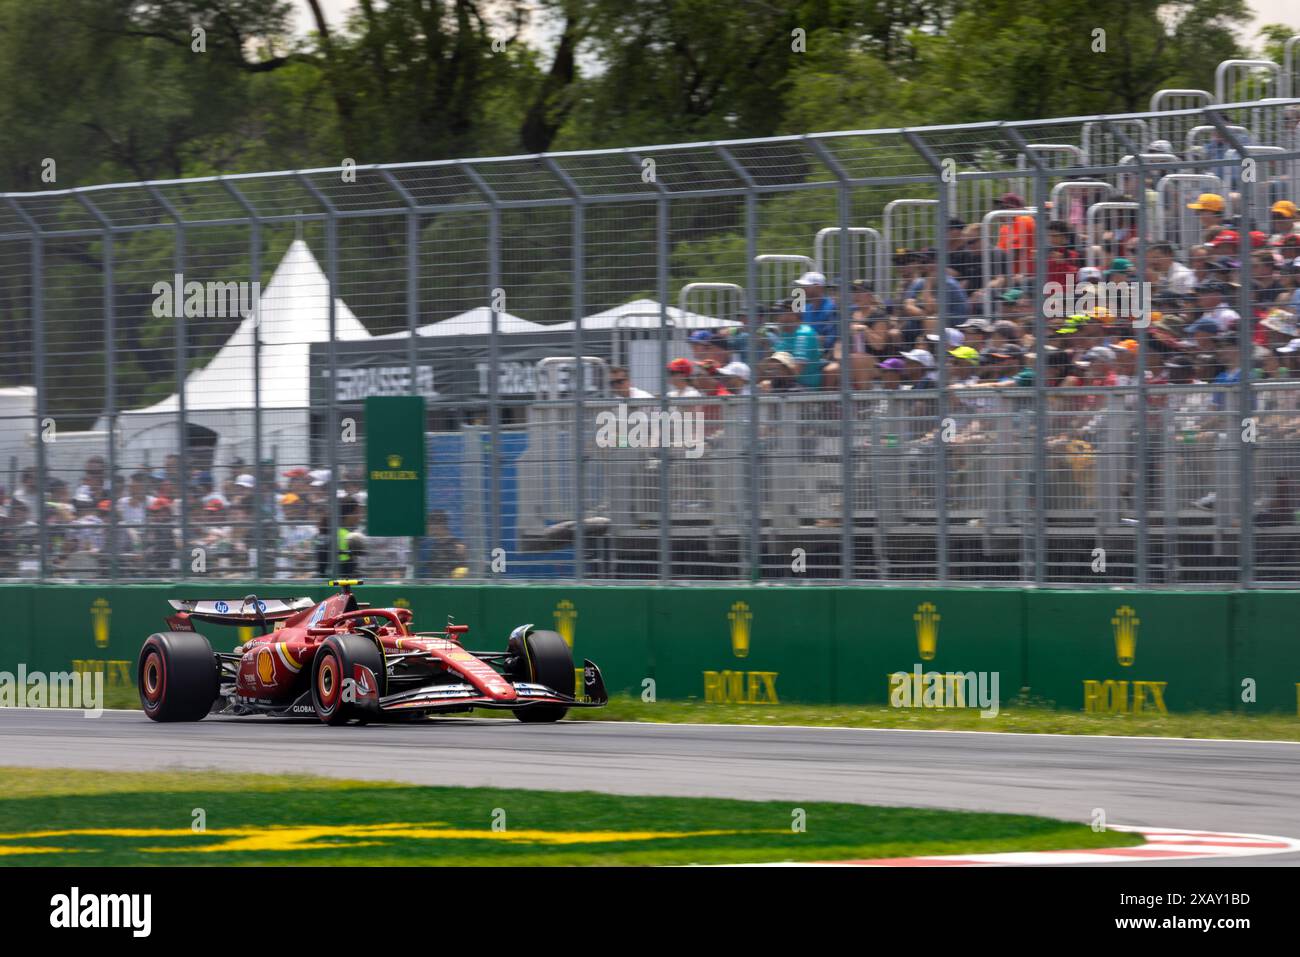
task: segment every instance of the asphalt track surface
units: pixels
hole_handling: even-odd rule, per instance
[[[76,711],[0,709],[0,765],[130,770],[195,769],[294,772],[433,785],[492,786],[639,794],[846,802],[1037,814],[1087,822],[1097,807],[1115,824],[1246,832],[1300,838],[1300,743],[850,729],[566,721],[556,725],[524,725],[512,720],[451,718],[410,725],[325,727],[313,719],[213,718],[190,724],[154,724],[137,711],[108,711],[93,720]],[[1300,853],[1210,861],[1217,866],[1299,865]]]

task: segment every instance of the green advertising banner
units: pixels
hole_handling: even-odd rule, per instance
[[[360,588],[360,598],[374,605],[410,607],[420,630],[441,630],[449,620],[469,626],[468,648],[503,651],[511,628],[526,623],[558,632],[573,651],[578,667],[585,656],[600,665],[610,692],[713,704],[833,703],[866,707],[987,709],[993,697],[1004,705],[1024,691],[1036,702],[1087,713],[1156,715],[1197,710],[1300,714],[1300,591],[1166,592],[804,586],[783,588],[383,583]],[[150,633],[164,629],[168,598],[324,597],[333,590],[319,581],[256,583],[215,580],[162,584],[0,585],[0,599],[13,614],[0,639],[0,671],[99,671],[110,688],[130,685],[139,647]],[[227,650],[252,636],[253,629],[205,625],[203,631],[218,649]]]
[[[367,483],[367,534],[373,536],[420,536],[424,534],[426,517],[425,400],[423,396],[371,396],[365,400]]]

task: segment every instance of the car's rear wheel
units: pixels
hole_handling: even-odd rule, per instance
[[[220,680],[217,662],[207,638],[195,632],[165,632],[151,635],[143,645],[137,664],[136,678],[142,709],[150,719],[161,722],[200,720],[210,712],[220,693]]]
[[[327,724],[338,725],[353,720],[365,722],[379,715],[379,698],[386,694],[386,671],[382,650],[377,641],[370,636],[352,634],[331,636],[322,642],[313,659],[312,674],[312,700],[317,716]]]
[[[575,674],[572,653],[560,635],[552,631],[532,631],[521,639],[512,637],[509,650],[520,663],[519,670],[522,680],[544,685],[564,695],[574,696]],[[568,709],[565,705],[535,704],[512,711],[520,721],[528,723],[555,722],[564,717]]]

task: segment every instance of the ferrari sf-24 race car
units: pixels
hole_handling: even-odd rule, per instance
[[[511,631],[505,651],[467,651],[461,644],[469,626],[449,623],[443,632],[417,632],[410,630],[413,614],[408,608],[373,608],[357,600],[351,589],[359,580],[330,581],[342,591],[318,603],[309,598],[260,600],[254,595],[230,603],[220,600],[170,600],[175,613],[166,619],[170,630],[149,635],[140,652],[136,675],[141,704],[147,716],[156,721],[196,721],[211,713],[227,715],[315,716],[327,724],[408,719],[485,708],[510,710],[523,722],[554,722],[572,708],[603,706],[609,700],[600,670],[587,659],[582,672],[583,695],[576,695],[577,676],[570,650],[559,634],[524,624]],[[257,627],[262,633],[227,653],[214,651],[208,639],[194,629],[195,622]]]

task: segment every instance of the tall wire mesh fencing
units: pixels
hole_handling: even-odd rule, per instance
[[[8,195],[0,206],[0,488],[0,578],[18,580],[306,579],[350,572],[381,580],[544,580],[619,582],[941,581],[1189,587],[1294,584],[1300,575],[1300,331],[1300,219],[1300,106],[1268,71],[1254,100],[1224,104],[1221,92],[1168,91],[1143,115],[835,133],[542,156],[257,174]],[[427,534],[397,540],[366,535],[365,398],[416,394],[427,400]],[[1249,63],[1223,71],[1225,91],[1256,83]]]

